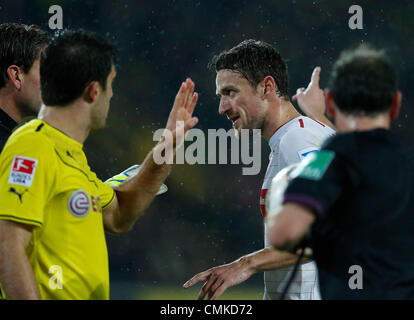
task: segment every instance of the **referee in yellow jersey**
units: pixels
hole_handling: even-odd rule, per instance
[[[156,164],[153,154],[158,154],[170,144],[176,147],[174,142],[166,140],[158,143],[145,159],[138,174],[114,190],[105,184],[91,171],[83,150],[83,144],[90,132],[104,128],[112,94],[112,83],[116,75],[115,64],[115,48],[104,39],[94,33],[79,30],[65,31],[54,38],[42,55],[40,65],[41,91],[44,104],[37,119],[31,121],[18,129],[10,136],[0,157],[0,281],[8,299],[109,299],[109,278],[107,250],[104,232],[119,233],[129,231],[151,202],[170,171],[170,164]],[[199,119],[192,116],[198,96],[194,91],[194,83],[188,78],[181,86],[175,99],[166,127],[175,137],[176,121],[184,121],[184,132],[195,126]]]

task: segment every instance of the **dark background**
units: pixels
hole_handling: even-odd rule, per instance
[[[411,143],[414,130],[412,123],[414,35],[414,1],[265,1],[117,1],[38,0],[24,1],[0,1],[0,22],[34,23],[48,29],[48,7],[54,4],[62,5],[64,28],[84,28],[99,32],[117,43],[120,51],[120,60],[107,129],[91,136],[85,144],[85,149],[91,168],[104,180],[135,163],[140,163],[154,144],[151,137],[155,130],[164,126],[176,92],[181,82],[189,76],[195,81],[200,97],[195,113],[201,119],[198,128],[203,130],[223,128],[230,129],[232,124],[218,113],[218,100],[215,96],[215,74],[206,69],[211,56],[248,38],[263,40],[275,46],[287,61],[290,73],[290,94],[293,95],[298,87],[306,86],[315,65],[322,65],[321,88],[326,85],[328,72],[341,50],[357,43],[368,42],[387,51],[397,70],[403,95],[403,105],[400,117],[394,124],[393,130],[403,136]],[[146,214],[127,235],[107,236],[110,261],[112,298],[170,299],[195,298],[196,290],[186,294],[180,286],[194,274],[219,264],[231,262],[242,255],[262,248],[263,228],[259,205],[259,193],[267,163],[268,153],[267,143],[262,141],[262,172],[256,176],[241,176],[242,165],[176,165],[167,182],[169,192],[156,198]],[[262,274],[255,276],[242,286],[229,291],[227,298],[261,298]],[[357,4],[363,8],[363,30],[349,30],[349,6]]]

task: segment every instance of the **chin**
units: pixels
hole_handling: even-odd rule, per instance
[[[23,118],[24,117],[28,117],[37,116],[41,108],[42,104],[41,100],[39,103],[33,103],[21,104],[20,106],[20,110]]]
[[[93,132],[103,130],[106,126],[106,121],[102,123],[96,123],[92,126],[91,127],[91,131]]]

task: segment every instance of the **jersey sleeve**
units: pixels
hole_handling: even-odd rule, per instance
[[[360,179],[357,170],[349,160],[342,148],[336,148],[335,143],[329,142],[321,151],[310,154],[303,159],[296,169],[291,174],[291,180],[284,194],[283,203],[290,202],[298,203],[306,206],[313,210],[316,215],[324,215],[327,211],[341,196],[350,186],[354,187],[360,183]]]
[[[321,141],[315,137],[309,130],[300,128],[290,130],[281,138],[280,145],[280,150],[282,158],[286,166],[299,162],[306,157],[310,153],[318,151],[321,147]]]
[[[43,225],[45,208],[51,190],[55,183],[55,175],[56,167],[53,147],[41,134],[32,133],[16,138],[12,136],[2,152],[0,158],[0,219],[10,220],[39,227]]]
[[[115,197],[115,192],[113,188],[110,185],[103,182],[99,179],[98,180],[98,188],[99,196],[101,200],[101,205],[103,209],[104,209],[110,205],[113,201]]]

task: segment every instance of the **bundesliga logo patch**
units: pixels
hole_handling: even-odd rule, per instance
[[[87,193],[81,189],[79,189],[74,192],[73,192],[68,201],[68,208],[72,215],[76,217],[85,217],[89,212],[91,205],[89,197]]]
[[[8,181],[9,184],[20,185],[30,187],[32,184],[36,169],[39,160],[21,156],[14,156]]]

